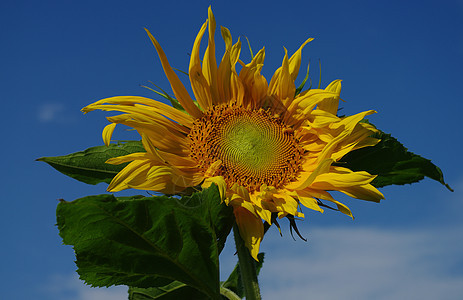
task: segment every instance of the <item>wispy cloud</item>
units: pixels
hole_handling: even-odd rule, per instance
[[[62,116],[63,111],[64,113],[65,108],[63,104],[61,103],[44,103],[39,106],[37,114],[37,117],[40,122],[50,122],[64,120]]]
[[[461,228],[443,231],[433,230],[384,230],[369,228],[348,229],[344,228],[313,229],[308,243],[299,242],[288,245],[288,241],[279,237],[271,237],[266,241],[267,257],[260,280],[262,285],[263,299],[357,299],[461,299],[463,292],[463,273],[461,268],[463,261],[463,240],[461,236]]]
[[[45,295],[43,299],[52,300],[60,300],[64,299],[69,300],[128,300],[127,288],[123,286],[119,286],[107,288],[93,288],[85,284],[83,281],[79,280],[77,274],[68,274],[66,275],[56,275],[50,278],[49,282],[42,286],[40,294]]]

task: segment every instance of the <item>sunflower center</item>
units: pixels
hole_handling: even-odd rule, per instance
[[[272,127],[265,123],[259,124],[250,119],[249,116],[240,116],[233,120],[230,120],[226,126],[222,131],[220,137],[224,156],[228,158],[228,162],[239,168],[247,169],[251,173],[256,173],[266,169],[270,165],[274,162],[275,148],[272,142]]]
[[[190,141],[190,154],[198,163],[199,167],[205,171],[217,160],[221,160],[222,164],[215,175],[222,175],[229,186],[237,183],[248,188],[251,192],[258,189],[263,184],[276,187],[281,187],[295,178],[299,170],[303,151],[292,131],[287,129],[278,118],[273,117],[267,110],[250,110],[237,106],[216,106],[209,111],[201,118],[195,121],[189,135]]]

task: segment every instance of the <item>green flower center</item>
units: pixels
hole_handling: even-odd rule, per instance
[[[230,120],[222,132],[221,138],[223,143],[223,156],[228,158],[227,162],[237,168],[242,168],[246,169],[251,173],[258,173],[263,171],[273,164],[276,152],[275,144],[273,140],[272,129],[271,124],[254,122],[247,116],[243,116]]]
[[[202,118],[195,121],[189,135],[190,141],[190,155],[198,162],[198,166],[205,172],[210,165],[218,160],[223,161],[215,176],[223,176],[230,187],[235,183],[246,187],[251,191],[258,190],[262,184],[278,187],[283,186],[295,178],[300,168],[303,151],[292,131],[287,129],[278,118],[272,117],[268,111],[262,110],[250,110],[235,106],[218,106],[207,112]]]

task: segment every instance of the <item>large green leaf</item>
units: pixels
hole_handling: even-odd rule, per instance
[[[169,300],[186,299],[205,300],[209,298],[207,296],[185,284],[177,281],[170,283],[165,286],[152,288],[139,288],[129,287],[129,300]],[[241,278],[239,263],[238,262],[226,281],[221,283],[221,289],[227,289],[231,291],[241,298],[245,297],[243,284]],[[264,263],[264,253],[259,253],[258,256],[259,261],[256,264],[256,269],[258,275]],[[222,299],[227,299],[223,295]]]
[[[159,197],[138,197],[118,199],[111,195],[90,196],[70,202],[62,201],[57,207],[57,223],[64,244],[73,245],[80,278],[92,286],[126,285],[139,288],[162,287],[176,280],[189,285],[213,299],[219,299],[219,266],[218,255],[230,231],[234,221],[231,208],[220,202],[219,192],[215,185],[210,188],[181,199],[163,196]]]
[[[381,132],[374,136],[382,140],[376,146],[362,148],[351,152],[344,156],[338,164],[354,171],[366,171],[372,174],[378,175],[371,183],[376,187],[381,187],[394,184],[398,185],[409,184],[420,181],[426,177],[433,179],[443,184],[450,190],[453,191],[444,181],[442,171],[429,160],[410,152],[398,141],[389,134]]]
[[[129,291],[129,300],[169,300],[188,299],[203,300],[207,300],[210,298],[208,296],[189,286],[185,284],[178,281],[175,281],[165,286],[150,288],[140,288],[130,287],[128,293]]]
[[[110,158],[121,156],[136,152],[146,152],[141,142],[139,141],[129,141],[125,142],[121,142],[107,146],[100,146],[89,148],[83,151],[78,152],[63,156],[51,157],[43,157],[36,160],[42,161],[47,163],[60,172],[82,182],[89,184],[96,184],[102,182],[109,183],[116,174],[124,168],[128,164],[114,165],[104,163]]]

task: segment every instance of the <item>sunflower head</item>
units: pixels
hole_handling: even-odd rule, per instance
[[[350,116],[341,117],[337,115],[341,86],[341,80],[335,80],[324,89],[311,89],[296,93],[295,81],[300,68],[302,48],[313,39],[307,39],[294,54],[288,57],[286,48],[281,67],[276,70],[269,83],[261,73],[265,56],[265,49],[261,49],[247,64],[240,60],[241,43],[239,39],[234,44],[229,29],[222,27],[221,33],[225,44],[225,53],[217,64],[215,49],[215,19],[209,7],[208,18],[199,31],[192,48],[189,69],[189,77],[194,99],[190,95],[170,65],[165,54],[157,40],[147,31],[160,59],[176,100],[183,109],[178,109],[149,98],[130,96],[106,98],[82,108],[85,113],[93,110],[118,111],[124,114],[108,117],[110,123],[103,131],[103,140],[108,145],[116,124],[123,124],[134,128],[140,133],[146,153],[136,153],[110,159],[106,163],[115,164],[130,162],[110,183],[108,190],[114,192],[129,188],[155,191],[165,193],[177,193],[189,187],[217,185],[226,204],[233,206],[236,220],[241,235],[255,260],[264,234],[263,221],[271,224],[276,222],[276,218],[291,217],[303,217],[302,206],[323,213],[322,201],[333,202],[342,213],[352,216],[351,211],[331,196],[330,191],[339,191],[352,197],[372,201],[379,201],[384,196],[369,183],[376,177],[364,171],[355,172],[336,164],[345,154],[360,148],[374,145],[379,141],[371,136],[377,131],[373,126],[361,121],[375,111],[370,110]],[[200,55],[200,43],[208,30],[208,44],[204,54]]]

